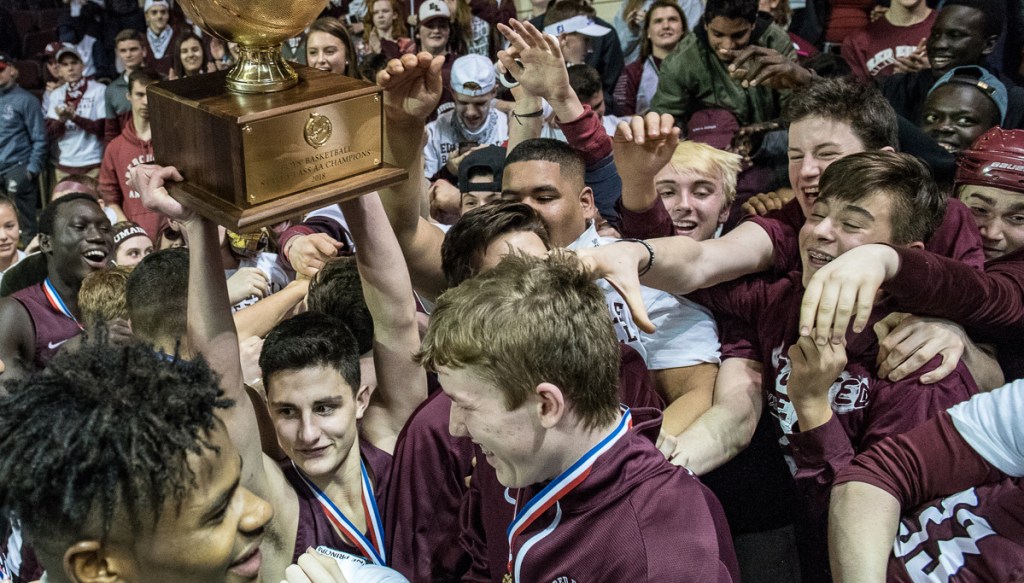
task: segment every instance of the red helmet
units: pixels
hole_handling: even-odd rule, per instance
[[[995,126],[976,140],[969,149],[962,151],[958,158],[955,185],[969,184],[1004,189],[1024,193],[1024,130],[1004,130]]]

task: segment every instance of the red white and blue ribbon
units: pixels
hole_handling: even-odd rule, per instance
[[[71,312],[64,302],[48,277],[43,281],[43,292],[52,308],[74,322],[80,329],[84,329]]]
[[[507,529],[507,533],[509,548],[508,571],[511,575],[512,569],[515,539],[550,508],[587,478],[598,458],[609,449],[631,429],[632,425],[631,411],[623,406],[623,414],[618,424],[612,432],[588,451],[572,465],[560,474],[524,505],[522,509],[517,511],[514,519]]]
[[[362,501],[369,538],[361,532],[344,515],[323,491],[322,491],[292,462],[298,474],[319,502],[324,513],[328,519],[364,556],[380,566],[386,566],[382,520],[365,466],[360,459],[362,490]]]

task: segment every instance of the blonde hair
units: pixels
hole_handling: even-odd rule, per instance
[[[694,171],[712,177],[721,176],[727,206],[732,204],[736,195],[737,178],[741,165],[742,157],[737,154],[718,149],[703,143],[687,140],[679,143],[669,163],[675,169],[680,172],[687,170]]]
[[[617,385],[620,352],[604,295],[577,258],[569,252],[559,251],[544,257],[533,257],[517,254],[508,255],[494,268],[447,291],[439,299],[416,359],[429,370],[436,371],[440,368],[467,369],[502,392],[507,410],[514,410],[523,404],[541,382],[552,383],[561,390],[568,405],[586,428],[594,427],[614,419],[618,404]]]
[[[108,269],[91,273],[83,280],[78,297],[79,305],[83,319],[83,324],[88,328],[92,328],[98,324],[107,322],[114,319],[129,319],[126,303],[126,288],[129,275],[133,267],[115,266]]]

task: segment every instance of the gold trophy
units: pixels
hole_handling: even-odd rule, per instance
[[[368,82],[299,65],[292,66],[281,57],[281,43],[297,35],[321,12],[327,0],[179,0],[182,9],[204,32],[239,45],[240,60],[231,70],[157,83],[148,87],[154,154],[160,164],[177,166],[187,180],[171,187],[172,193],[207,217],[235,231],[246,231],[278,222],[327,205],[375,190],[408,177],[406,171],[383,163],[383,128],[382,89]]]

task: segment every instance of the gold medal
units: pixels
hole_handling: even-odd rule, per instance
[[[502,583],[513,583],[513,577],[511,573],[507,573],[503,576]]]

